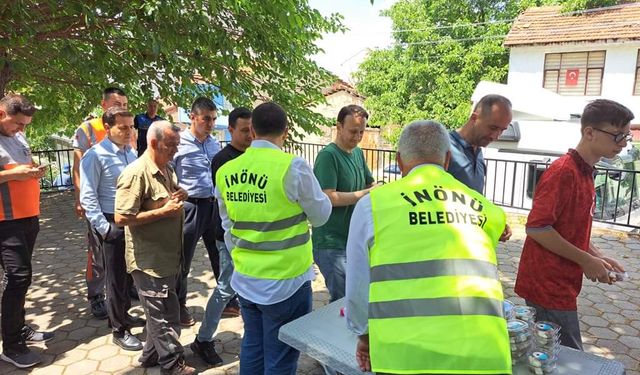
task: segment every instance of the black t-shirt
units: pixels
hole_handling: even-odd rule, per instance
[[[212,173],[213,182],[215,187],[216,178],[216,174],[219,168],[227,162],[240,156],[243,152],[234,148],[231,144],[227,144],[225,147],[214,156],[211,163]],[[219,213],[217,201],[214,208],[214,222],[215,230],[214,230],[216,239],[220,241],[224,241],[224,231],[221,225],[221,219]]]
[[[147,148],[147,133],[149,128],[153,122],[163,120],[163,118],[157,115],[153,118],[150,118],[146,112],[141,114],[136,115],[134,119],[134,128],[138,130],[137,147],[138,156],[141,156]]]

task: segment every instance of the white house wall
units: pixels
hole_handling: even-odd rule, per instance
[[[578,43],[555,45],[511,47],[509,64],[508,85],[525,90],[532,88],[542,88],[545,54],[552,53],[580,52],[606,50],[605,66],[603,76],[601,96],[565,96],[567,105],[571,106],[576,112],[580,113],[586,101],[601,98],[616,100],[628,106],[636,114],[636,119],[640,118],[640,96],[633,96],[635,72],[640,41],[613,43]]]

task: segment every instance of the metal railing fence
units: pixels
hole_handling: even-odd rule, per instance
[[[65,190],[69,190],[73,188],[72,175],[73,153],[73,149],[62,149],[58,150],[46,150],[32,151],[32,155],[35,162],[39,164],[48,164],[45,174],[40,181],[41,190],[44,192],[49,192]]]
[[[594,178],[596,194],[593,216],[594,220],[634,228],[640,228],[640,172],[640,162],[638,168],[634,164],[628,169],[610,168],[598,168]],[[550,160],[542,161],[519,161],[500,159],[485,159],[487,170],[484,191],[485,196],[498,205],[517,209],[530,210],[537,183],[550,164]],[[33,156],[37,163],[51,163],[41,181],[42,192],[47,192],[72,189],[71,171],[73,160],[73,149],[56,150],[34,151]],[[362,148],[363,154],[375,181],[392,182],[402,177],[395,161],[395,151],[389,150]],[[285,146],[285,150],[301,157],[313,165],[318,154],[325,145],[308,143],[291,143]],[[571,185],[566,187],[566,189],[574,189]]]

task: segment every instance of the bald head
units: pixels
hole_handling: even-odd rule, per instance
[[[507,98],[500,95],[490,94],[481,98],[474,108],[466,124],[459,131],[462,138],[468,143],[475,148],[480,147],[485,147],[492,142],[496,141],[500,136],[508,127],[512,120],[512,108],[511,103]]]
[[[169,131],[173,132],[178,133],[180,132],[180,128],[168,121],[164,120],[159,120],[161,121],[156,121],[152,123],[148,130],[147,135],[147,144],[150,145],[152,140],[162,141],[165,135]]]

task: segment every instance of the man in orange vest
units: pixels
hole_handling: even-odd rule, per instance
[[[87,297],[90,302],[92,314],[99,319],[104,319],[108,317],[105,301],[105,277],[103,257],[93,236],[90,224],[87,220],[88,234],[88,257],[85,277],[87,285]],[[79,201],[80,185],[80,174],[79,170],[80,160],[88,149],[102,141],[106,134],[101,116],[82,123],[76,130],[73,145],[74,149],[73,180],[75,191],[75,210],[78,217],[84,218],[84,211]],[[114,87],[108,87],[103,92],[101,104],[103,111],[115,106],[127,109],[128,105],[128,100],[124,91]],[[136,144],[135,138],[131,143]]]
[[[44,342],[54,337],[52,332],[37,332],[25,324],[25,300],[32,274],[31,258],[39,229],[40,199],[39,179],[44,175],[45,167],[34,165],[30,149],[24,134],[25,127],[29,124],[36,109],[28,100],[19,95],[8,95],[0,100],[0,206],[0,250],[1,262],[6,278],[6,284],[1,303],[1,324],[3,352],[0,358],[20,368],[28,368],[41,362],[41,357],[27,348],[26,343]]]

